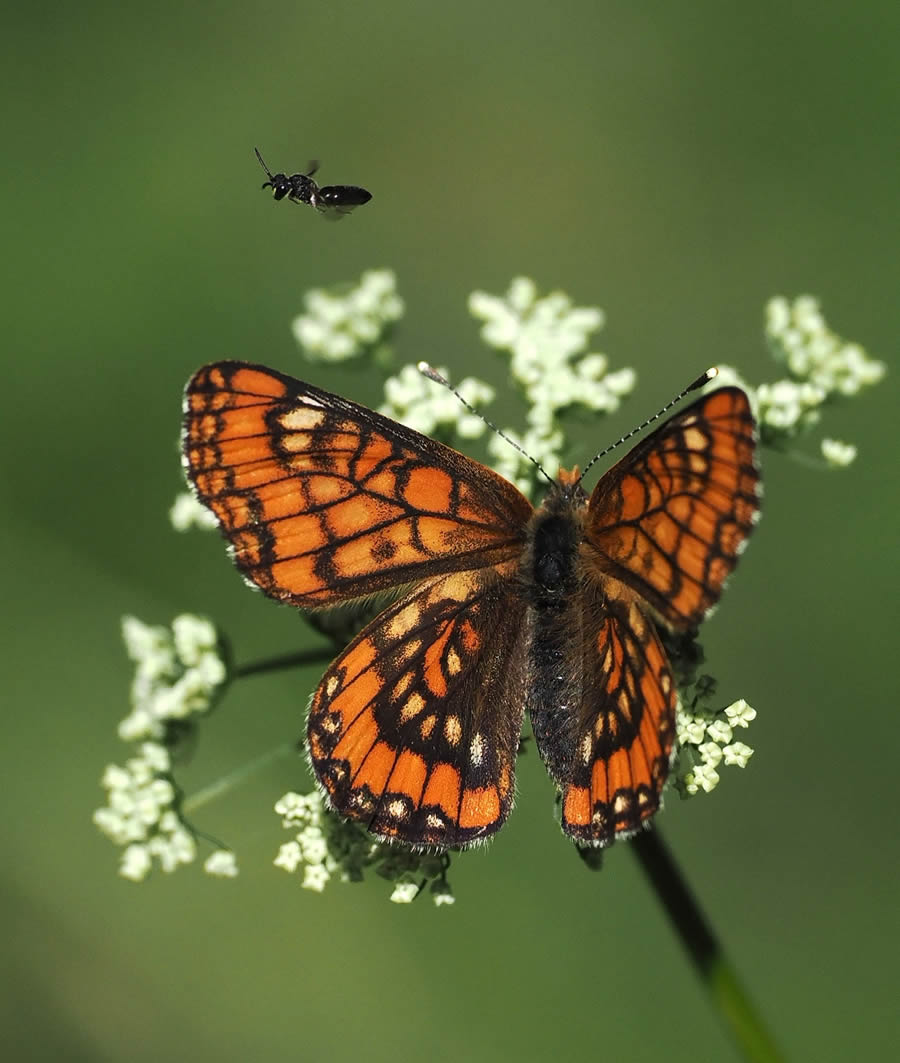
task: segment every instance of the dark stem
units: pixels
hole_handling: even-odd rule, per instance
[[[318,663],[329,662],[334,658],[334,649],[323,648],[316,650],[311,650],[282,655],[249,663],[235,667],[232,673],[232,678],[239,678]]]
[[[658,830],[650,829],[639,833],[632,841],[631,845],[692,961],[716,1009],[745,1058],[753,1063],[781,1063],[784,1059],[739,980],[735,971]]]

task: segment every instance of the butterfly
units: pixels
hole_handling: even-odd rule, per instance
[[[759,515],[755,424],[746,394],[734,386],[709,392],[671,417],[603,475],[588,497],[576,471],[559,473],[538,509],[501,475],[455,450],[346,399],[259,365],[227,361],[201,367],[186,387],[183,449],[186,471],[198,498],[215,513],[236,565],[247,581],[280,602],[312,610],[391,591],[394,598],[331,663],[310,701],[306,738],[311,764],[332,808],[377,836],[418,847],[459,848],[481,841],[501,828],[513,804],[515,763],[526,709],[540,756],[559,790],[561,827],[579,846],[604,846],[639,829],[658,810],[669,767],[675,732],[676,687],[656,625],[678,632],[692,631],[717,600]]]
[[[294,174],[289,176],[284,173],[272,175],[258,150],[254,148],[256,155],[268,178],[261,188],[272,187],[275,201],[288,197],[292,202],[312,206],[328,220],[339,220],[358,206],[367,203],[373,196],[365,189],[357,186],[341,185],[320,187],[313,179],[320,163],[311,160],[305,174]]]

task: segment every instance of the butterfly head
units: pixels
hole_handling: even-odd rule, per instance
[[[582,474],[579,468],[576,466],[568,470],[560,468],[545,501],[545,506],[553,500],[566,506],[586,501],[587,496],[581,485]]]

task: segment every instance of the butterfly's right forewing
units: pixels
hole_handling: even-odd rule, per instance
[[[756,428],[746,393],[736,387],[724,387],[707,395],[680,412],[644,440],[602,477],[591,496],[586,527],[591,563],[595,570],[620,580],[645,599],[668,625],[680,631],[697,626],[718,598],[758,518],[760,476],[755,462]]]

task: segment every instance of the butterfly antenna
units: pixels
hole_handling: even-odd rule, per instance
[[[652,424],[690,393],[706,384],[718,375],[718,368],[712,367],[703,373],[652,416],[634,428],[615,442],[598,453],[587,463],[579,478],[579,484],[588,471],[598,460],[623,443]]]
[[[268,185],[274,187],[272,184],[272,175],[269,169],[265,163],[257,147],[254,147],[254,151],[258,160],[265,172],[269,180],[261,187],[265,188]]]
[[[538,472],[550,483],[554,482],[537,461],[518,444],[511,439],[483,414],[472,406],[449,381],[445,378],[426,362],[421,361],[416,365],[419,372],[428,379],[448,389],[468,411],[480,419],[490,429],[534,465]]]

